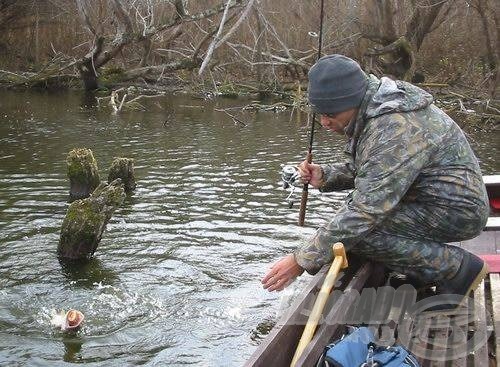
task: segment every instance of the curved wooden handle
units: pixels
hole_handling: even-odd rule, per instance
[[[339,242],[333,245],[334,260],[326,276],[305,327],[290,366],[294,367],[298,360],[309,343],[312,339],[326,303],[337,278],[340,270],[348,266],[347,258],[343,244]]]

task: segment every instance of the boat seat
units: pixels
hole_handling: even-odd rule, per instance
[[[489,217],[486,225],[484,229],[484,231],[499,231],[500,229],[500,217]]]

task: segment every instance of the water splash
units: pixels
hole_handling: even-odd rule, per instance
[[[59,328],[62,330],[64,330],[66,322],[66,311],[62,310],[58,312],[54,309],[52,309],[50,313],[50,324],[54,327]]]

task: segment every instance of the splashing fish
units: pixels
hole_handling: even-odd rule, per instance
[[[71,309],[65,313],[64,309],[59,312],[52,310],[51,315],[51,324],[56,327],[58,327],[63,331],[75,331],[79,329],[84,319],[83,313],[77,310]]]

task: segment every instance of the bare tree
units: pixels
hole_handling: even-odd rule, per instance
[[[283,74],[288,74],[296,81],[306,76],[310,66],[314,61],[314,57],[317,51],[312,48],[310,44],[304,45],[304,49],[300,50],[292,48],[285,40],[286,34],[281,34],[263,10],[262,8],[256,7],[254,13],[254,18],[255,24],[249,27],[253,36],[253,40],[248,44],[241,42],[227,42],[238,58],[240,62],[244,62],[256,70],[258,79],[262,81],[265,66],[268,71],[267,83],[270,84],[277,81],[278,77],[276,73],[276,69],[281,68]]]
[[[500,54],[500,15],[498,14],[500,6],[497,0],[493,5],[487,0],[469,0],[467,2],[479,15],[483,32],[486,52],[486,53],[483,57],[488,69],[487,77],[490,87],[489,92],[493,100],[498,92],[497,88],[500,82],[499,64]]]
[[[90,16],[91,4],[89,0],[76,0],[79,13],[83,20],[88,30],[93,34],[94,38],[93,47],[77,64],[78,69],[86,90],[98,89],[98,70],[117,55],[125,45],[129,44],[133,39],[133,29],[130,15],[120,0],[111,0],[109,2],[113,15],[113,19],[115,23],[115,34],[114,38],[111,42],[105,43],[106,39],[99,24],[92,24]],[[99,0],[99,15],[101,15],[102,4]]]
[[[320,0],[209,0],[202,2],[177,0],[0,0],[0,74],[0,85],[29,87],[57,87],[71,86],[81,81],[89,91],[101,85],[123,87],[120,83],[135,80],[154,89],[165,87],[170,83],[188,82],[191,77],[201,89],[208,83],[219,92],[237,93],[242,89],[266,94],[275,91],[297,90],[299,85],[304,86],[309,68],[314,63],[317,54]],[[423,67],[430,78],[445,82],[464,82],[480,91],[490,90],[493,97],[499,83],[499,0],[337,0],[324,3],[323,53],[342,53],[358,59],[368,71],[410,79],[416,67]]]
[[[27,9],[29,8],[31,1],[23,0],[19,1],[13,0],[0,0],[0,31],[2,31],[21,25],[18,23],[26,17],[28,13]]]
[[[230,10],[241,8],[245,3],[241,0],[230,0],[212,8],[205,9],[195,14],[189,14],[186,8],[187,0],[174,0],[170,21],[157,22],[155,18],[155,3],[151,0],[140,1],[134,0],[123,1],[115,0],[108,1],[112,16],[107,22],[114,26],[114,36],[110,42],[106,33],[106,27],[102,25],[106,22],[103,1],[76,0],[78,12],[83,23],[93,38],[91,50],[76,63],[86,90],[97,89],[98,83],[99,69],[120,54],[127,45],[137,43],[142,45],[143,52],[137,68],[128,70],[124,74],[124,78],[131,79],[153,72],[165,72],[185,68],[191,69],[200,65],[201,61],[198,57],[201,45],[186,57],[158,65],[148,66],[148,61],[152,52],[154,39],[168,30],[172,31],[169,38],[170,43],[181,34],[182,25],[211,17],[223,12],[225,12],[221,22],[222,27]],[[205,59],[208,62],[214,49],[221,45],[234,30],[234,26],[223,37],[220,31],[212,43],[215,46],[208,50]],[[250,8],[254,0],[248,0],[244,9]]]
[[[377,57],[383,73],[399,78],[411,79],[415,70],[415,53],[419,51],[426,36],[440,25],[445,18],[450,9],[450,5],[447,0],[410,0],[410,4],[394,0],[362,0],[359,8],[361,13],[358,19],[359,29],[363,37],[376,44],[364,54],[371,57]],[[404,16],[409,13],[409,17]]]

